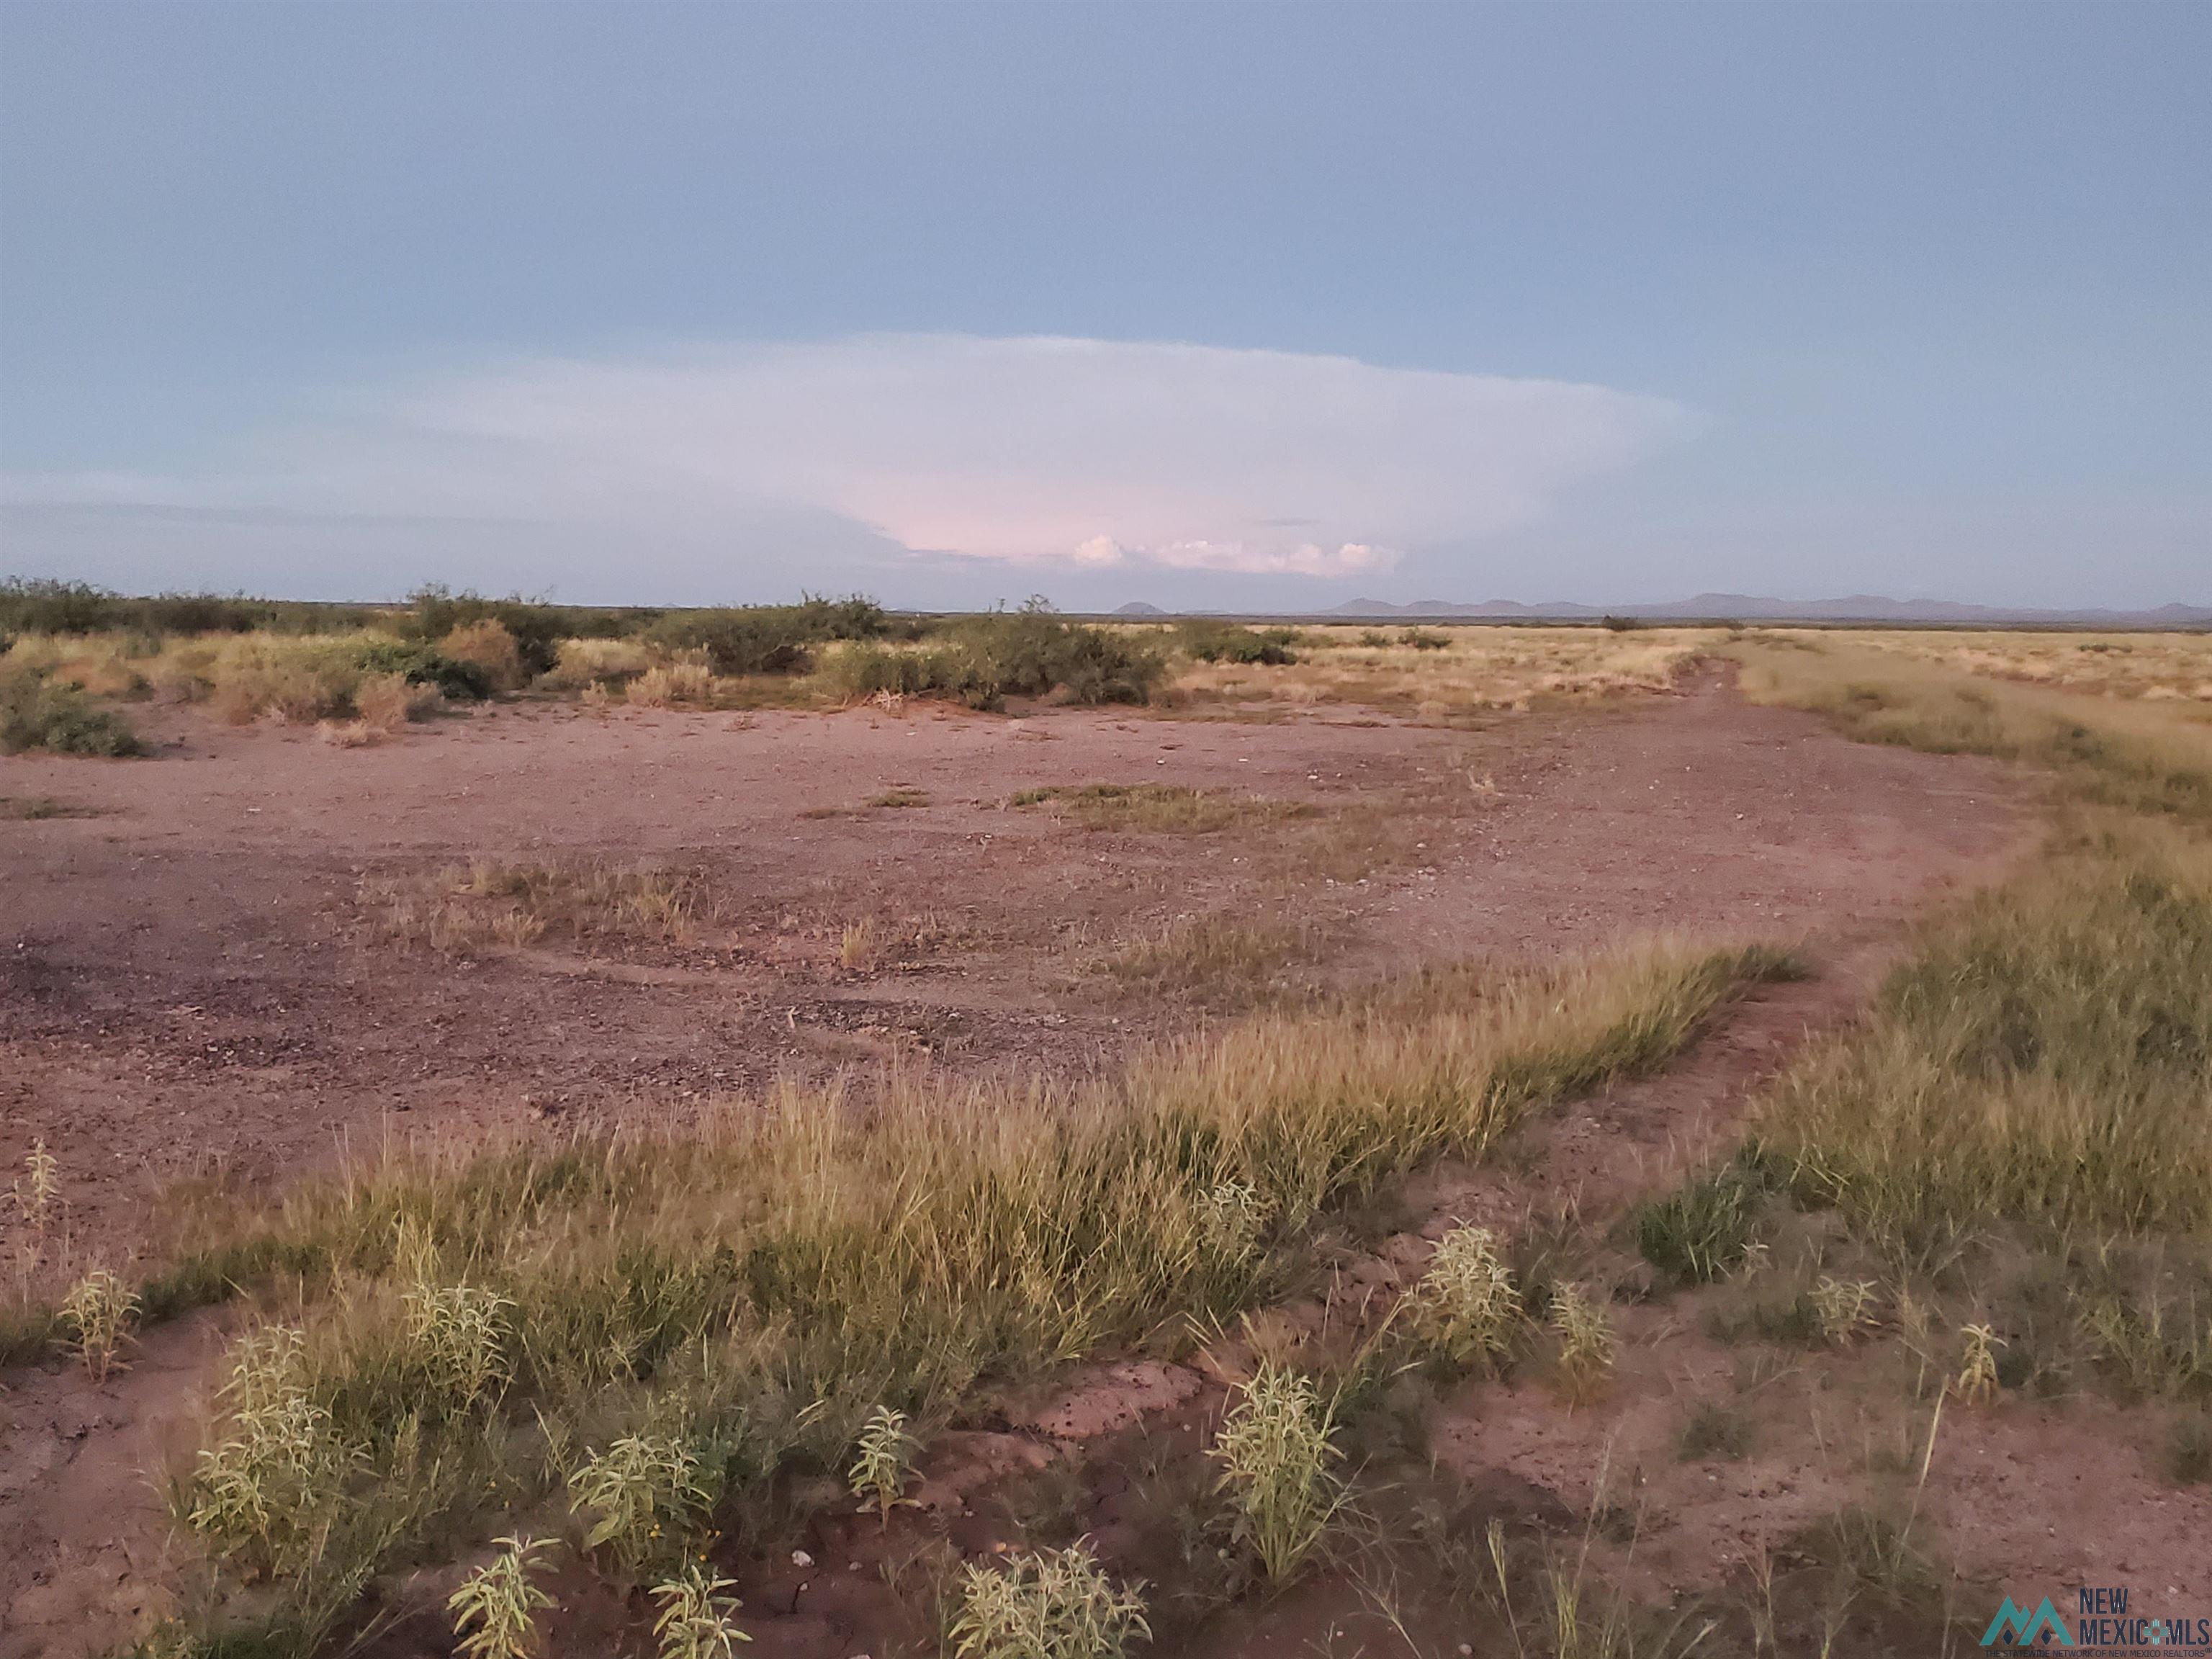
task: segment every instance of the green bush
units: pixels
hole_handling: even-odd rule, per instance
[[[469,592],[456,595],[440,585],[428,585],[409,596],[413,614],[408,632],[425,642],[442,640],[456,629],[488,620],[500,623],[514,639],[521,665],[532,678],[550,671],[556,661],[562,638],[621,633],[631,624],[623,613],[555,605],[526,600],[518,596],[493,600]]]
[[[874,601],[858,596],[836,601],[811,596],[794,605],[742,607],[675,611],[662,616],[647,632],[652,641],[669,650],[702,649],[715,673],[725,675],[796,674],[812,667],[814,647],[833,641],[872,640],[887,632],[888,617]]]
[[[276,606],[240,596],[175,593],[129,598],[82,581],[13,578],[0,582],[0,635],[18,633],[78,634],[129,629],[149,635],[246,631],[274,620]]]
[[[1246,665],[1283,665],[1297,660],[1291,647],[1297,637],[1295,629],[1279,628],[1257,631],[1238,625],[1213,620],[1192,618],[1177,624],[1175,641],[1184,653],[1197,660]]]
[[[956,619],[940,626],[939,642],[919,650],[900,651],[863,641],[848,646],[825,664],[824,675],[832,690],[852,700],[884,693],[957,701],[976,708],[996,708],[1009,696],[1039,697],[1060,690],[1071,703],[1145,703],[1165,672],[1165,663],[1157,650],[1125,635],[1062,619],[1042,599],[1032,599],[1018,611]]]
[[[50,684],[36,673],[17,669],[0,678],[0,753],[15,754],[32,749],[56,753],[120,757],[140,752],[141,745],[130,724],[118,714],[100,708],[76,687]]]
[[[12,578],[0,583],[0,634],[32,633],[61,634],[89,632],[118,624],[118,597],[89,584],[54,580]]]
[[[360,649],[359,667],[366,675],[401,674],[410,684],[434,686],[448,698],[456,701],[483,701],[491,696],[495,689],[489,672],[478,663],[447,658],[428,643],[377,635],[366,635]]]

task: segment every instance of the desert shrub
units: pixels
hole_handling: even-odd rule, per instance
[[[88,583],[50,579],[10,578],[0,582],[0,634],[84,634],[118,625],[122,617],[120,597]]]
[[[826,690],[840,702],[854,702],[884,696],[927,698],[962,703],[975,708],[995,708],[1003,701],[1003,688],[986,656],[965,647],[941,645],[917,649],[898,649],[870,643],[849,644],[825,659],[821,673]]]
[[[812,665],[814,647],[833,641],[869,640],[881,635],[886,629],[886,616],[874,602],[857,596],[840,601],[810,597],[796,605],[744,607],[671,612],[659,618],[649,631],[650,641],[665,651],[702,651],[715,672],[724,675],[793,674],[805,672]]]
[[[447,662],[471,665],[482,670],[491,690],[514,690],[526,684],[533,672],[526,666],[516,637],[501,621],[488,617],[455,628],[437,641],[437,655]]]
[[[1178,648],[1197,660],[1247,665],[1283,665],[1297,661],[1291,647],[1297,637],[1295,629],[1276,629],[1257,631],[1240,625],[1206,619],[1194,618],[1178,623],[1174,635]]]
[[[50,683],[43,675],[27,668],[0,668],[0,753],[14,754],[33,750],[61,754],[115,757],[137,754],[142,747],[127,720],[99,707],[77,687]]]
[[[713,699],[715,689],[714,672],[703,665],[694,663],[672,663],[652,667],[629,684],[625,699],[633,705],[649,708],[671,708],[690,703],[705,703]]]
[[[497,623],[512,639],[524,682],[548,672],[555,665],[560,641],[564,637],[599,636],[622,632],[635,625],[635,615],[547,605],[519,598],[489,599],[473,592],[453,593],[441,585],[428,585],[410,595],[405,629],[411,639],[424,642],[441,641],[458,631],[470,629],[487,622]]]
[[[1042,599],[1032,599],[1018,610],[956,619],[942,626],[933,643],[915,651],[863,643],[847,646],[825,664],[824,679],[833,692],[854,701],[884,693],[957,701],[977,708],[997,708],[1007,696],[1041,697],[1057,691],[1070,703],[1145,703],[1165,673],[1165,660],[1152,646],[1134,636],[1061,618]]]
[[[572,690],[599,684],[616,684],[633,679],[653,666],[651,651],[643,641],[629,639],[569,638],[558,642],[556,664],[545,678],[545,684],[556,689]]]
[[[408,683],[432,690],[443,698],[464,702],[481,702],[490,696],[496,689],[491,673],[478,663],[447,658],[435,653],[428,653],[404,672]]]
[[[344,718],[358,712],[357,698],[370,683],[396,675],[414,685],[432,687],[458,697],[485,695],[489,689],[485,671],[476,664],[450,662],[428,647],[376,631],[301,636],[257,631],[215,643],[172,650],[161,659],[167,671],[205,688],[214,713],[237,724],[266,715],[292,724]]]
[[[81,635],[125,630],[152,637],[246,632],[273,623],[280,608],[270,602],[236,595],[169,592],[150,596],[124,596],[88,583],[44,579],[11,579],[0,582],[0,636],[18,633]]]
[[[266,602],[236,595],[167,593],[125,602],[133,625],[155,634],[195,635],[246,632],[268,624],[273,618],[274,608]]]
[[[1439,651],[1447,648],[1451,641],[1447,635],[1431,630],[1408,629],[1400,635],[1400,643],[1416,650],[1425,651]]]

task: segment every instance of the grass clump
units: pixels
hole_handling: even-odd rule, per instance
[[[1553,1285],[1550,1292],[1548,1322],[1558,1340],[1557,1367],[1561,1383],[1571,1398],[1583,1398],[1593,1391],[1613,1370],[1618,1341],[1603,1303],[1595,1293],[1579,1285],[1567,1283]]]
[[[2051,1231],[2202,1232],[2212,1221],[2212,851],[2169,838],[2127,835],[2094,838],[1925,929],[1917,954],[1885,981],[1867,1030],[1825,1048],[1785,1079],[1764,1109],[1759,1129],[1767,1145],[1790,1164],[1801,1194],[1842,1207],[1880,1236],[1923,1246],[1999,1220],[2030,1221]]]
[[[1743,1263],[1757,1240],[1760,1190],[1753,1176],[1739,1164],[1690,1182],[1667,1197],[1639,1204],[1630,1221],[1638,1249],[1653,1267],[1680,1285],[1706,1284],[1721,1278]]]
[[[1343,1454],[1331,1441],[1336,1425],[1333,1405],[1323,1402],[1313,1378],[1266,1362],[1246,1385],[1217,1433],[1211,1453],[1222,1466],[1218,1484],[1235,1510],[1235,1535],[1253,1550],[1267,1577],[1279,1584],[1294,1576],[1316,1548],[1346,1499],[1345,1489],[1331,1467]]]
[[[0,797],[0,821],[34,822],[56,819],[100,817],[105,809],[59,800],[48,797]]]
[[[1820,1340],[1832,1346],[1845,1346],[1872,1323],[1875,1286],[1871,1280],[1842,1279],[1825,1274],[1811,1287],[1807,1297],[1815,1321]]]
[[[427,878],[374,879],[363,884],[362,901],[377,932],[393,943],[459,954],[496,945],[520,947],[550,936],[581,943],[622,940],[683,944],[693,938],[707,892],[697,873],[654,866],[629,867],[600,861],[519,864],[479,859],[465,866],[453,866]]]
[[[1056,812],[1073,818],[1088,830],[1161,833],[1208,834],[1232,826],[1316,817],[1321,809],[1305,803],[1277,800],[1179,786],[1101,784],[1069,787],[1041,787],[1020,792],[1010,799],[1016,808],[1050,803]]]
[[[1220,915],[1208,915],[1171,925],[1157,934],[1141,938],[1099,963],[1103,971],[1123,988],[1229,1003],[1255,1000],[1276,982],[1285,968],[1315,955],[1316,932],[1309,924],[1247,922]]]
[[[956,1659],[1123,1659],[1133,1642],[1150,1639],[1139,1586],[1118,1587],[1108,1577],[1086,1544],[1079,1541],[1063,1549],[1039,1552],[996,1569],[969,1565],[962,1568],[958,1606],[946,1633]]]
[[[118,1364],[118,1354],[122,1344],[129,1336],[140,1310],[137,1293],[109,1268],[99,1267],[90,1270],[71,1287],[59,1310],[76,1351],[95,1382],[103,1381]]]
[[[1742,1411],[1707,1399],[1695,1405],[1676,1442],[1676,1453],[1680,1461],[1690,1462],[1739,1460],[1748,1454],[1753,1439],[1749,1421]]]

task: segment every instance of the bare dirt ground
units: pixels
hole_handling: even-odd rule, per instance
[[[1018,720],[951,713],[708,715],[511,704],[358,751],[277,728],[224,729],[183,710],[159,716],[160,757],[134,763],[0,759],[0,796],[53,799],[99,815],[0,823],[0,1157],[17,1164],[35,1136],[61,1159],[71,1261],[120,1260],[145,1240],[161,1184],[200,1172],[265,1194],[295,1172],[385,1137],[516,1132],[592,1113],[680,1117],[690,1103],[770,1077],[908,1054],[960,1069],[1088,1067],[1199,1016],[1187,1000],[1106,980],[1099,959],[1194,915],[1310,924],[1328,944],[1317,972],[1348,981],[1440,960],[1535,958],[1654,931],[1805,942],[1823,974],[1813,1000],[1720,1034],[1730,1072],[1595,1103],[1561,1119],[1533,1167],[1611,1202],[1731,1123],[1742,1092],[1816,1029],[1847,1017],[1905,921],[1946,890],[1995,874],[2029,835],[2014,784],[1989,764],[1846,744],[1807,717],[1744,705],[1715,677],[1596,712],[1503,715],[1487,730],[1443,732],[1343,714],[1259,725],[1055,710]],[[207,1322],[150,1332],[133,1368],[94,1389],[72,1371],[27,1370],[0,1383],[0,1656],[100,1651],[155,1602],[163,1531],[150,1484],[213,1337]],[[713,910],[692,940],[587,951],[546,945],[453,957],[378,938],[360,899],[365,881],[418,878],[475,856],[663,864],[699,872]],[[1090,830],[1048,809],[1010,807],[1016,791],[1105,782],[1228,788],[1322,809],[1295,828],[1255,821],[1198,836]],[[776,1634],[763,1623],[757,1652],[848,1652],[860,1614]],[[840,965],[842,930],[864,919],[913,944],[873,969]],[[1689,1386],[1662,1367],[1618,1398]],[[1241,1651],[1288,1651],[1260,1630]],[[869,807],[896,789],[927,805]]]
[[[502,707],[368,750],[337,750],[284,728],[234,729],[173,714],[161,759],[125,764],[27,757],[0,760],[0,794],[99,809],[100,816],[0,823],[0,1157],[15,1164],[37,1135],[61,1158],[79,1245],[112,1255],[158,1182],[212,1165],[258,1182],[385,1136],[519,1124],[582,1108],[653,1111],[800,1069],[923,1050],[954,1066],[1090,1065],[1189,1015],[1174,1002],[1117,990],[1091,967],[1117,945],[1206,914],[1325,925],[1330,970],[1349,979],[1431,961],[1543,957],[1653,931],[1784,939],[1888,927],[1942,884],[1994,866],[2015,832],[1993,769],[1842,743],[1802,716],[1741,705],[1710,679],[1686,694],[1598,714],[1511,716],[1476,734],[1323,719],[1279,725],[1176,721],[1065,710],[1019,720],[952,714],[589,716],[566,707]],[[454,959],[377,939],[357,899],[365,878],[427,875],[472,856],[532,861],[593,857],[700,871],[720,916],[697,943],[592,954],[536,948]],[[1306,873],[1271,823],[1198,836],[1098,832],[1007,800],[1019,789],[1100,782],[1219,787],[1322,805],[1313,834],[1358,812],[1346,882]],[[837,965],[842,928],[863,919],[925,934],[918,957],[864,973]],[[896,788],[919,791],[926,806],[866,807]]]

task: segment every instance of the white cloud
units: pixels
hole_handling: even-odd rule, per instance
[[[696,347],[618,356],[528,360],[441,375],[392,392],[354,393],[346,419],[264,436],[228,465],[185,479],[107,474],[9,481],[10,499],[263,514],[534,523],[575,536],[624,535],[642,560],[658,543],[739,545],[748,526],[804,513],[872,532],[896,548],[1018,566],[1194,570],[1338,577],[1388,571],[1408,547],[1491,536],[1538,517],[1578,480],[1627,465],[1689,427],[1676,404],[1590,385],[1373,367],[1346,357],[1085,339],[880,335],[815,343]]]

